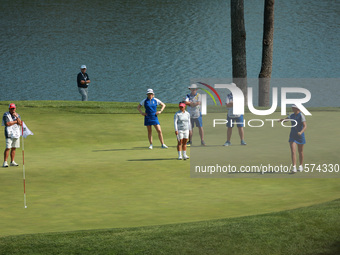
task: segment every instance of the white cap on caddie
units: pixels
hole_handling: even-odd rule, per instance
[[[197,89],[198,88],[197,84],[190,84],[192,85],[187,88],[191,89]]]
[[[154,94],[153,89],[148,89],[146,94]]]
[[[81,65],[80,69],[81,68],[82,69],[86,69],[86,65]]]

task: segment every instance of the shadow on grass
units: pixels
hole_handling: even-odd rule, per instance
[[[131,159],[126,161],[157,161],[172,160],[179,160],[176,158],[155,158],[151,159]]]
[[[201,148],[210,147],[230,147],[243,146],[247,146],[245,145],[238,144],[234,144],[227,146],[222,145],[224,144],[216,144],[218,145],[214,144],[209,144],[204,146],[200,145],[191,145],[187,147],[197,147],[195,148],[203,147]]]
[[[119,151],[123,151],[140,150],[149,150],[148,147],[134,147],[132,148],[111,149],[95,150],[92,151],[95,152],[104,152]],[[210,147],[229,147],[231,146],[215,145],[208,145],[204,146],[200,145],[190,145],[192,146],[188,146],[188,148],[193,147],[198,147],[196,148],[203,147],[201,148]],[[154,145],[153,150],[162,149],[164,149],[160,147],[162,146],[155,146]],[[168,146],[168,148],[177,148],[177,146]],[[242,146],[237,144],[235,145],[231,145],[234,146]]]
[[[132,147],[134,148],[129,148],[113,149],[109,149],[97,150],[93,150],[93,152],[102,152],[119,151],[123,151],[140,150],[151,150],[147,148],[149,147]],[[160,146],[158,147],[154,147],[153,150],[158,149],[163,149]],[[176,146],[168,146],[168,148],[176,148]]]
[[[329,247],[328,251],[320,253],[317,253],[317,255],[329,255],[340,254],[340,242],[336,242],[331,245]]]

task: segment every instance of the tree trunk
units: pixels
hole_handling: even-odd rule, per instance
[[[261,70],[259,76],[259,106],[269,106],[270,100],[270,82],[272,70],[273,54],[273,45],[274,23],[274,4],[275,0],[265,0],[264,13],[263,37],[262,61]]]
[[[232,69],[233,81],[243,92],[246,102],[247,100],[247,78],[246,55],[246,34],[244,20],[244,0],[231,0],[231,30],[232,52]]]

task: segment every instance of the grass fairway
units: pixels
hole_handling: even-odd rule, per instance
[[[16,102],[19,114],[35,135],[25,139],[25,159],[28,209],[23,208],[22,168],[0,168],[0,236],[51,232],[160,225],[236,217],[282,211],[321,203],[339,198],[340,184],[339,179],[210,179],[190,178],[190,161],[177,161],[176,142],[173,129],[173,116],[178,107],[170,105],[160,117],[163,132],[168,149],[161,149],[156,135],[154,132],[154,150],[148,150],[147,135],[142,116],[137,114],[137,103],[83,102],[30,101],[26,102]],[[306,154],[306,162],[315,163],[339,163],[339,141],[337,128],[340,124],[339,109],[333,111],[313,112],[313,117],[308,119]],[[290,155],[287,141],[289,130],[283,132],[283,144],[278,144],[278,148],[282,153],[271,153],[266,144],[257,143],[256,147],[251,145],[253,140],[260,135],[259,129],[246,129],[249,146],[247,150],[250,158],[264,154],[272,160],[290,162]],[[2,112],[7,111],[8,102],[0,102]],[[21,150],[18,150],[16,161],[22,163]],[[4,136],[0,135],[1,151],[4,147]],[[332,123],[319,121],[322,119],[333,119]],[[223,144],[225,137],[221,138]]]

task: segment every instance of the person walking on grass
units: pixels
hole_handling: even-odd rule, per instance
[[[147,93],[147,98],[143,99],[138,106],[137,109],[140,113],[140,114],[144,116],[144,124],[147,128],[148,135],[148,139],[150,144],[149,149],[153,149],[152,131],[152,127],[153,125],[158,134],[159,139],[161,143],[161,147],[166,149],[169,148],[165,145],[162,133],[160,124],[158,119],[158,115],[161,114],[166,106],[163,102],[158,99],[154,97],[154,93],[152,89],[148,89],[146,95]],[[160,111],[157,111],[157,107],[159,104],[162,107]],[[142,112],[141,107],[144,106],[146,112]]]
[[[177,146],[178,156],[178,160],[180,160],[185,159],[183,160],[189,159],[189,158],[186,153],[187,143],[189,136],[189,131],[191,126],[190,119],[190,115],[185,109],[186,105],[184,102],[180,102],[179,105],[179,111],[175,113],[174,118],[174,122],[175,134],[177,138],[178,143]],[[183,157],[182,154],[182,150],[183,152]]]
[[[90,82],[91,82],[87,73],[86,74],[86,69],[87,71],[86,65],[82,65],[80,68],[81,72],[78,73],[77,78],[77,82],[78,90],[82,97],[82,101],[88,101],[88,87]]]
[[[202,98],[201,94],[198,93],[198,88],[197,84],[192,84],[192,85],[188,87],[191,93],[186,95],[185,102],[188,107],[189,105],[188,112],[190,113],[191,119],[191,125],[189,133],[189,139],[188,143],[189,147],[192,143],[192,140],[193,130],[195,126],[196,125],[199,131],[199,133],[201,141],[201,145],[204,146],[206,145],[204,141],[204,133],[202,120],[201,107]]]
[[[231,141],[232,132],[234,124],[237,124],[239,134],[241,142],[241,145],[246,145],[246,143],[244,140],[244,132],[243,128],[244,124],[244,117],[243,115],[239,115],[233,114],[233,97],[232,93],[231,93],[227,95],[226,100],[226,107],[228,108],[227,121],[227,140],[224,145],[225,146],[230,146],[231,144],[230,139]]]
[[[10,166],[18,166],[18,164],[14,161],[16,152],[16,148],[20,148],[20,127],[22,123],[20,115],[16,112],[16,107],[14,103],[9,104],[9,111],[4,113],[2,121],[2,125],[5,126],[5,130],[6,146],[4,153],[4,158],[3,167],[8,167],[8,163],[7,161],[10,154],[11,159]]]
[[[304,152],[303,154],[304,145],[306,142],[304,133],[307,127],[306,120],[305,116],[304,116],[300,110],[296,105],[292,105],[292,109],[294,113],[284,119],[280,119],[279,121],[281,122],[285,120],[291,120],[292,125],[290,134],[289,139],[290,148],[291,152],[291,157],[293,166],[292,173],[296,173],[298,171],[303,171]],[[299,166],[297,170],[296,164],[297,161],[296,156],[296,148],[298,148],[299,158],[300,165]]]

